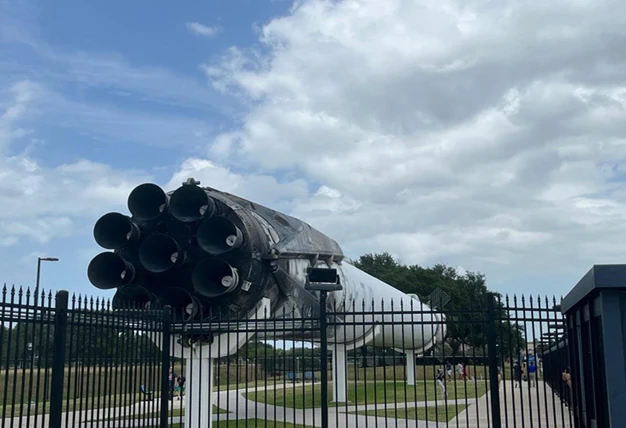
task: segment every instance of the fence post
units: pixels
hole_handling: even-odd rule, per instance
[[[165,305],[163,309],[162,350],[161,390],[160,405],[160,428],[168,428],[169,418],[168,412],[169,408],[169,397],[172,392],[169,383],[169,378],[171,338],[171,306]]]
[[[62,416],[63,390],[63,384],[65,377],[64,369],[65,365],[66,341],[68,320],[67,316],[69,296],[68,291],[63,290],[56,292],[55,301],[55,311],[54,328],[53,347],[50,402],[49,425],[50,428],[61,428]]]
[[[328,375],[327,371],[328,367],[328,354],[327,331],[327,310],[326,306],[327,298],[327,291],[320,291],[320,345],[321,359],[320,363],[321,367],[321,422],[322,428],[328,428]]]
[[[495,299],[494,294],[489,293],[487,299],[487,308],[488,328],[487,337],[488,357],[490,384],[490,398],[492,422],[492,428],[501,428],[501,418],[499,394],[497,346],[495,322]]]

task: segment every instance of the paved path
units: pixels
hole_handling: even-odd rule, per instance
[[[396,409],[431,406],[445,406],[445,401],[440,401],[376,404],[372,403],[329,408],[329,426],[333,428],[374,428],[378,427],[409,428],[485,428],[491,426],[489,402],[489,392],[481,397],[467,400],[468,407],[449,423],[398,419],[392,416],[387,418],[353,414],[357,411],[369,411],[378,409],[379,415],[385,407],[392,413]],[[568,408],[562,406],[560,400],[545,383],[539,381],[538,388],[530,388],[528,383],[524,382],[522,388],[514,388],[512,382],[502,382],[500,389],[501,420],[503,425],[513,428],[542,427],[569,428],[574,426],[570,422]],[[251,419],[272,420],[314,427],[321,427],[321,409],[298,409],[276,406],[245,399],[243,393],[266,390],[264,386],[217,392],[215,404],[230,413],[213,414],[213,421],[229,421]],[[62,426],[68,427],[102,428],[156,426],[157,419],[146,419],[140,415],[158,412],[160,402],[156,401],[140,402],[130,406],[113,409],[100,409],[64,414]],[[13,418],[13,426],[45,428],[50,425],[46,414],[37,418]],[[267,389],[294,388],[302,384],[268,385]],[[174,400],[170,402],[170,409],[184,408],[184,400]],[[128,415],[124,420],[114,421],[100,421],[115,415],[121,416]],[[181,423],[185,417],[170,417],[170,423]],[[5,419],[2,423],[8,423],[11,427],[11,419]],[[465,400],[459,400],[459,404],[465,404]],[[448,401],[448,405],[454,405],[454,401]]]
[[[569,409],[561,404],[560,399],[545,382],[539,381],[537,387],[531,388],[528,382],[522,382],[522,388],[515,388],[513,381],[503,381],[500,385],[500,398],[501,420],[502,426],[513,428],[569,428],[574,426],[570,420]],[[449,423],[448,427],[471,428],[480,428],[492,426],[489,402],[490,396],[489,392],[477,400],[477,403],[470,406]]]
[[[298,409],[276,406],[245,399],[242,394],[251,391],[241,390],[221,391],[217,399],[221,408],[232,410],[232,413],[214,415],[213,420],[258,419],[272,420],[305,425],[313,427],[321,427],[321,409]],[[336,428],[356,428],[361,427],[365,428],[386,427],[403,428],[407,427],[418,428],[436,428],[445,427],[445,424],[432,422],[380,417],[353,414],[347,412],[356,410],[356,406],[329,407],[329,427]],[[373,403],[368,406],[358,406],[363,410],[372,410],[376,408]],[[387,404],[389,408],[393,409],[395,404]],[[425,406],[431,403],[417,403]]]

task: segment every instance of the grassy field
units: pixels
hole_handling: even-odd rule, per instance
[[[405,366],[401,365],[381,367],[371,367],[365,368],[357,367],[352,361],[348,363],[346,374],[348,380],[378,380],[382,381],[401,380],[406,379]],[[443,368],[439,366],[434,367],[429,365],[427,366],[416,366],[415,371],[415,377],[417,381],[428,380],[433,380],[436,376],[436,372],[437,368]],[[470,375],[474,376],[478,380],[489,379],[488,367],[484,366],[468,366]]]
[[[97,422],[112,421],[130,419],[146,419],[157,418],[160,416],[160,412],[149,412],[151,413],[131,414],[121,415],[98,420],[99,421],[94,420],[93,422]],[[175,408],[177,409],[172,409],[168,412],[170,417],[183,417],[185,414],[185,408]],[[220,414],[229,413],[229,411],[213,406],[213,414]]]
[[[409,419],[427,421],[444,422],[448,422],[454,418],[459,413],[466,409],[466,405],[462,404],[458,404],[457,406],[453,405],[430,406],[426,407],[395,409],[380,409],[369,411],[356,412],[358,414],[379,417],[384,417],[394,419]]]
[[[403,402],[417,402],[441,399],[441,394],[437,385],[433,382],[425,381],[419,382],[414,386],[408,386],[402,382],[382,382],[361,382],[348,384],[347,394],[350,404],[369,404]],[[256,391],[245,393],[244,397],[251,400],[278,406],[297,408],[315,408],[321,406],[320,385],[309,385],[277,390]],[[461,400],[482,396],[487,390],[486,384],[479,382],[475,385],[460,381],[454,382],[447,382],[448,400]],[[329,383],[329,397],[332,401],[332,388]],[[333,403],[329,405],[343,405]]]
[[[256,419],[250,419],[246,420],[240,420],[224,421],[214,422],[213,425],[222,428],[314,428],[305,425],[286,422]],[[172,424],[169,428],[184,428],[183,424]]]
[[[66,367],[63,378],[64,382],[63,389],[65,398],[82,398],[125,394],[139,392],[140,386],[145,385],[147,389],[158,390],[160,383],[160,364],[152,365],[110,367],[106,368],[90,366],[74,367]],[[51,369],[18,369],[11,367],[7,369],[3,367],[0,370],[0,407],[15,403],[30,402],[41,402],[49,399],[50,391]],[[248,384],[254,384],[255,380],[260,378],[256,366],[219,365],[216,372],[215,390],[222,390],[231,389],[248,381]],[[179,374],[184,374],[184,368],[178,364],[174,366],[174,371]],[[265,381],[261,379],[259,383]]]
[[[120,394],[122,395],[102,396],[96,397],[76,398],[68,400],[64,399],[62,403],[62,409],[64,412],[69,411],[76,411],[92,409],[99,409],[111,407],[121,407],[131,405],[142,399],[138,394]],[[46,414],[49,412],[49,402],[41,402],[31,405],[27,403],[21,403],[13,405],[0,406],[0,418],[7,417],[32,416]]]
[[[154,391],[153,398],[160,397],[160,365],[149,366],[125,366],[104,368],[87,366],[79,367],[66,367],[63,378],[63,402],[64,410],[74,410],[90,408],[120,407],[142,400],[144,397],[140,390],[141,385],[145,385],[146,389]],[[0,416],[19,415],[21,411],[25,416],[30,408],[30,415],[47,413],[50,397],[51,369],[30,369],[1,368],[0,373]],[[248,387],[274,383],[273,379],[242,383],[246,378],[246,367],[226,366],[218,366],[214,391]],[[255,379],[255,367],[248,367],[247,379]],[[184,373],[184,368],[179,365],[173,368],[178,373]]]
[[[141,384],[154,391],[153,398],[159,398],[160,364],[152,365],[108,367],[77,366],[66,367],[63,378],[63,410],[70,411],[91,408],[123,407],[137,402],[145,398],[140,391]],[[349,363],[346,374],[349,381],[356,381],[360,386],[350,391],[349,397],[350,401],[365,402],[382,401],[387,396],[390,401],[396,401],[432,399],[438,391],[432,381],[435,371],[432,366],[416,366],[417,388],[407,387],[405,392],[404,382],[400,382],[394,387],[394,380],[403,381],[405,377],[404,366],[396,366],[360,368]],[[292,383],[285,379],[286,374],[273,377],[264,377],[259,367],[252,364],[217,365],[214,391],[248,388],[286,384],[291,387],[283,390],[254,393],[249,391],[245,397],[258,401],[293,407],[312,407],[319,403],[319,384],[314,389],[309,382],[292,389]],[[0,417],[41,414],[49,412],[51,369],[19,369],[2,367],[0,371]],[[479,395],[484,394],[486,369],[482,367],[470,367],[470,373],[474,374],[478,382]],[[372,383],[388,385],[387,392],[378,392],[381,387],[373,388]],[[184,367],[177,363],[173,369],[179,374],[184,373]],[[462,386],[456,395],[460,398],[465,397],[465,390]],[[474,387],[468,385],[468,397],[474,397]],[[452,392],[454,383],[449,382],[448,389]],[[424,378],[429,386],[424,388]],[[317,372],[318,380],[321,372]],[[329,376],[332,380],[332,371]]]

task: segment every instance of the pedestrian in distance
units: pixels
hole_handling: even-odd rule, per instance
[[[457,365],[457,374],[458,374],[460,379],[462,379],[464,375],[464,368],[462,363],[460,361]]]
[[[175,391],[175,387],[176,379],[178,378],[178,374],[173,370],[173,366],[170,366],[168,378],[169,394],[169,400],[172,400]]]
[[[442,393],[442,396],[446,397],[448,396],[446,388],[444,383],[445,381],[445,376],[441,369],[437,369],[436,381]]]
[[[518,361],[514,361],[513,371],[513,375],[515,384],[515,388],[520,387],[521,387],[522,376],[523,374],[523,370],[521,366]]]
[[[530,384],[531,387],[535,387],[537,382],[536,377],[536,367],[534,362],[530,362],[528,366],[528,380]]]

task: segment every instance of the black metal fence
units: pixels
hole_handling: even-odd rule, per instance
[[[0,301],[0,418],[2,427],[140,427],[206,427],[211,419],[217,427],[261,426],[284,427],[334,426],[367,427],[385,426],[516,427],[573,427],[568,402],[568,386],[563,375],[569,366],[562,317],[555,299],[487,297],[467,307],[454,309],[442,308],[446,322],[433,320],[432,311],[418,303],[407,307],[383,304],[385,312],[368,311],[365,304],[329,309],[324,318],[308,316],[296,309],[272,314],[261,305],[256,316],[245,320],[239,314],[206,312],[193,323],[166,308],[113,307],[108,300],[69,296],[67,292],[39,293],[4,287]],[[385,317],[385,326],[375,320],[378,315]],[[425,350],[416,345],[430,340]],[[348,346],[335,344],[348,339]],[[445,337],[440,334],[445,323]]]

